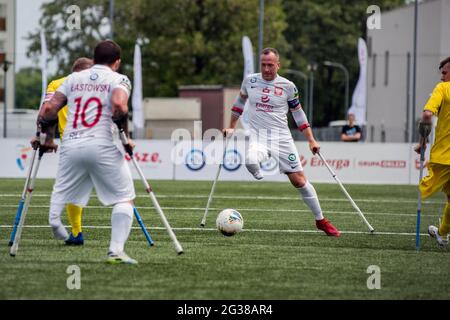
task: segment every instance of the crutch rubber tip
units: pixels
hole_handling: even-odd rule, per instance
[[[184,253],[185,252],[181,251],[176,253],[178,254],[179,255],[180,255]]]
[[[13,254],[10,253],[10,255],[11,257],[15,257],[17,255]]]
[[[201,227],[205,227],[205,224],[203,223],[200,224]]]
[[[369,232],[372,234],[376,233],[375,232],[375,230],[373,229]]]
[[[13,241],[10,241],[8,244],[9,248],[10,247],[13,245]]]

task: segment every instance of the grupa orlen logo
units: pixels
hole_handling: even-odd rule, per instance
[[[27,147],[23,145],[18,145],[16,146],[17,154],[16,159],[16,163],[20,170],[23,171],[26,169],[28,164],[29,164],[30,158],[30,153],[33,149],[31,147]]]

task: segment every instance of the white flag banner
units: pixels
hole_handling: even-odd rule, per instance
[[[44,30],[41,29],[40,33],[41,47],[41,57],[40,62],[42,81],[42,91],[40,105],[39,107],[41,107],[44,101],[47,89],[47,54],[48,56],[47,49],[46,41],[45,37]]]
[[[254,61],[252,44],[250,40],[246,35],[242,39],[242,47],[244,59],[244,72],[243,76],[244,78],[250,74],[254,73]],[[244,108],[244,112],[240,118],[242,126],[243,126],[244,130],[249,130],[248,106],[248,99]]]
[[[133,130],[136,138],[144,138],[141,135],[142,130],[144,127],[144,119],[142,103],[143,102],[142,83],[142,72],[141,53],[140,46],[136,43],[134,53],[134,68],[133,91],[132,97],[133,119]]]
[[[358,55],[360,66],[360,70],[359,79],[356,86],[352,96],[352,104],[348,112],[354,114],[356,123],[360,125],[366,125],[366,111],[367,83],[366,79],[367,75],[367,47],[365,42],[362,38],[358,38]]]

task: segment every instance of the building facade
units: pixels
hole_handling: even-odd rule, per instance
[[[423,108],[436,84],[440,81],[440,74],[438,68],[439,62],[450,55],[450,39],[448,35],[450,28],[450,20],[447,16],[450,12],[450,0],[427,0],[419,3],[418,18],[417,61],[416,96],[413,98],[413,56],[414,34],[414,4],[409,5],[381,14],[381,29],[367,30],[368,60],[368,77],[367,90],[368,94],[367,109],[367,142],[409,142],[413,140],[413,131],[417,130],[417,123],[421,115]],[[415,110],[413,110],[413,103],[414,99],[416,104]]]
[[[14,89],[15,79],[15,69],[13,64],[15,57],[15,0],[0,0],[0,75],[0,107],[3,111],[5,95],[7,100],[7,110],[13,110],[15,103],[15,93]],[[5,75],[4,68],[5,60],[11,63],[6,74],[6,92],[5,89]]]

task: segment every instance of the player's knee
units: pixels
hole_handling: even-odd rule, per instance
[[[123,214],[127,215],[132,218],[133,216],[133,207],[131,203],[129,202],[120,202],[122,203],[118,203],[113,206],[112,214]]]
[[[302,188],[306,185],[307,181],[305,177],[302,175],[298,175],[293,179],[289,179],[291,180],[291,184],[296,188]]]

